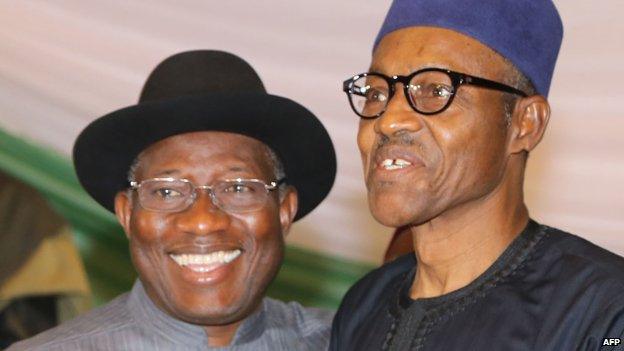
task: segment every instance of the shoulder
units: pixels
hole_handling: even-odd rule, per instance
[[[69,350],[78,348],[89,339],[113,332],[125,327],[130,323],[132,319],[126,309],[127,293],[119,296],[107,304],[92,310],[84,314],[53,328],[28,339],[19,342],[12,345],[7,351],[16,351],[27,350],[31,351],[48,350]]]
[[[535,294],[542,296],[545,307],[542,321],[544,331],[552,327],[555,331],[565,325],[570,333],[591,339],[600,340],[606,338],[621,337],[624,333],[624,258],[577,236],[552,227],[542,226],[544,236],[530,259],[523,276],[524,282],[530,282],[526,286]]]
[[[373,303],[386,294],[388,288],[393,286],[414,268],[416,263],[414,255],[410,253],[400,257],[377,268],[368,273],[351,287],[343,299],[338,313],[343,313],[355,308],[361,309],[366,308],[366,304]]]
[[[387,299],[398,289],[400,284],[415,266],[416,262],[413,254],[406,254],[368,273],[349,289],[342,301],[337,313],[333,320],[332,327],[331,344],[330,349],[342,349],[343,345],[348,344],[352,335],[361,323],[363,323],[378,311],[387,307]]]
[[[302,337],[306,337],[321,333],[325,333],[329,334],[330,325],[334,312],[319,308],[305,307],[296,302],[285,302],[266,297],[263,302],[265,306],[266,315],[268,319],[268,325],[283,329],[289,329],[293,330]]]
[[[616,254],[598,246],[576,235],[552,227],[544,226],[545,230],[545,249],[544,253],[553,264],[553,268],[557,269],[562,277],[571,276],[578,276],[582,275],[598,284],[618,286],[624,289],[624,258]]]

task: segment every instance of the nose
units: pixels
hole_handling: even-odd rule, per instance
[[[214,203],[211,195],[208,190],[196,189],[196,197],[194,202],[185,210],[177,213],[177,225],[180,230],[189,233],[197,235],[207,235],[212,233],[216,233],[224,231],[230,226],[231,219],[229,214],[222,210]]]
[[[411,132],[416,132],[422,128],[423,124],[422,116],[412,109],[408,102],[401,82],[395,85],[395,93],[388,103],[385,112],[378,118],[375,121],[374,129],[376,133],[389,137],[395,136],[402,133]]]

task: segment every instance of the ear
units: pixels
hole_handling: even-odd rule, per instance
[[[282,228],[282,232],[284,236],[287,236],[296,214],[298,209],[298,195],[295,187],[289,186],[284,194],[280,204],[280,220]]]
[[[128,196],[130,196],[127,191],[121,191],[116,194],[114,201],[115,214],[124,231],[127,238],[129,239],[130,235],[130,221],[132,209],[132,199]]]
[[[544,134],[550,118],[550,107],[548,102],[542,95],[535,95],[529,97],[523,98],[517,101],[512,118],[510,148],[510,153],[530,152],[540,142]]]

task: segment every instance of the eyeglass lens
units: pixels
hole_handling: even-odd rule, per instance
[[[194,201],[199,189],[194,187],[190,182],[181,180],[152,180],[144,180],[138,189],[139,200],[142,206],[147,209],[156,211],[171,212],[182,211],[191,205]],[[238,212],[243,212],[255,210],[261,207],[266,202],[268,191],[264,183],[260,181],[246,180],[240,181],[221,181],[212,185],[211,189],[213,202],[220,208],[225,211]]]
[[[424,71],[412,77],[407,87],[407,97],[410,103],[418,112],[427,113],[435,113],[444,109],[448,103],[454,92],[453,83],[448,74],[438,71]],[[354,80],[349,91],[349,96],[356,113],[364,117],[374,117],[379,115],[384,112],[391,97],[390,87],[386,78],[371,74]]]

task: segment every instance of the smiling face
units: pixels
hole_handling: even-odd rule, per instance
[[[408,105],[400,85],[382,117],[370,120],[361,120],[358,135],[358,144],[362,157],[370,208],[375,218],[383,224],[396,227],[408,224],[420,224],[486,197],[500,184],[506,169],[508,150],[508,130],[500,92],[464,85],[459,88],[453,102],[447,110],[437,115],[426,116],[417,113]],[[427,67],[443,68],[504,82],[502,78],[507,66],[503,58],[476,40],[447,29],[425,27],[410,27],[393,32],[384,37],[374,53],[370,70],[389,75],[407,75],[412,72]]]
[[[276,275],[283,257],[284,237],[296,212],[296,193],[289,188],[280,198],[278,191],[271,191],[266,202],[260,209],[242,213],[227,213],[215,206],[206,190],[197,190],[197,200],[188,208],[179,212],[157,212],[145,209],[139,203],[136,191],[118,193],[116,199],[116,213],[129,238],[132,260],[151,300],[160,308],[175,318],[191,323],[208,326],[232,324],[242,320],[257,308],[268,285]],[[197,132],[173,136],[153,144],[142,153],[136,172],[136,181],[159,177],[185,178],[197,185],[210,185],[219,180],[238,178],[260,179],[267,183],[275,180],[271,161],[267,155],[266,146],[257,140],[237,134],[217,132]]]

